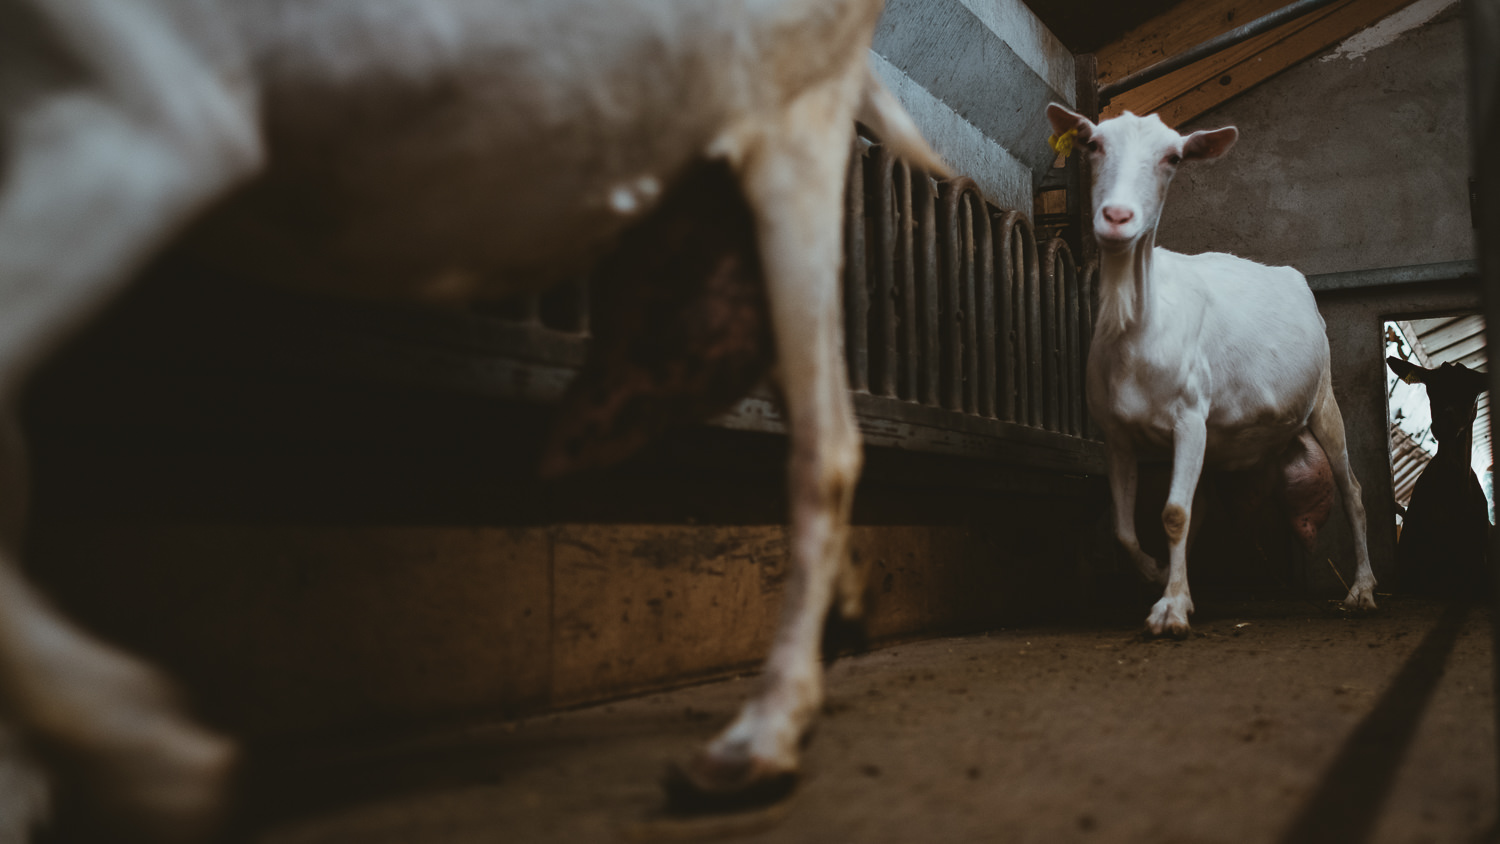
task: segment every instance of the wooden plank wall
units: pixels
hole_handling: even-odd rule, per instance
[[[169,667],[210,721],[248,737],[322,736],[539,713],[757,669],[768,648],[786,576],[786,530],[782,524],[644,524],[568,523],[532,526],[336,524],[48,519],[35,526],[33,566],[63,606],[101,634]],[[869,573],[868,637],[876,644],[1015,623],[1077,600],[1073,559],[1079,535],[1098,518],[1099,507],[1043,498],[966,507],[952,496],[940,496],[963,515],[945,524],[862,524],[853,528],[852,552]]]

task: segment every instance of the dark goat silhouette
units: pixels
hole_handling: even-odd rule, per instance
[[[1486,557],[1490,524],[1487,501],[1471,465],[1472,433],[1478,395],[1487,388],[1487,375],[1452,362],[1430,369],[1390,356],[1388,366],[1406,382],[1425,384],[1432,415],[1432,431],[1440,446],[1415,485],[1405,517],[1397,551],[1398,582],[1404,591],[1452,597],[1488,595],[1489,578]]]

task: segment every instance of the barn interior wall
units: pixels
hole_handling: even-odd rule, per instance
[[[1458,5],[1385,45],[1357,56],[1335,49],[1304,62],[1178,128],[1185,132],[1235,124],[1242,134],[1235,148],[1221,162],[1182,168],[1160,223],[1159,246],[1188,253],[1224,251],[1274,265],[1290,265],[1311,274],[1466,260],[1476,257],[1469,199],[1469,123],[1465,98],[1465,34]]]

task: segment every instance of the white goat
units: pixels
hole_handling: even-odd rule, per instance
[[[195,248],[247,274],[299,285],[416,298],[438,292],[497,295],[536,289],[584,270],[697,159],[727,161],[753,212],[790,428],[791,559],[785,606],[759,688],[736,720],[687,767],[689,781],[706,792],[734,792],[788,779],[797,770],[799,745],[823,699],[819,644],[824,615],[841,588],[850,501],[861,465],[858,433],[846,391],[840,324],[841,203],[855,116],[922,167],[943,168],[867,65],[881,0],[514,0],[479,3],[460,0],[11,0],[0,6],[0,109],[7,132],[0,202],[0,413],[10,412],[31,369],[201,211],[253,178],[252,198],[220,207]],[[0,719],[0,843],[15,844],[46,803],[34,758],[157,839],[197,836],[215,812],[233,756],[231,744],[194,726],[173,708],[162,677],[67,624],[19,575],[13,542],[0,553]],[[21,447],[12,437],[0,459],[0,523],[19,523],[24,484]]]
[[[1094,235],[1100,247],[1100,303],[1087,370],[1088,407],[1105,439],[1117,537],[1145,576],[1167,588],[1146,619],[1152,633],[1186,634],[1193,606],[1186,578],[1186,546],[1195,489],[1204,466],[1234,470],[1260,465],[1320,447],[1326,454],[1355,538],[1358,571],[1344,604],[1362,609],[1375,607],[1360,487],[1350,469],[1342,418],[1333,393],[1325,326],[1304,276],[1290,268],[1265,266],[1227,254],[1183,255],[1155,247],[1154,240],[1167,189],[1182,162],[1222,157],[1239,137],[1235,127],[1179,135],[1154,115],[1143,118],[1129,113],[1097,124],[1055,103],[1046,112],[1058,137],[1072,134],[1088,152],[1093,172]],[[1166,571],[1139,547],[1134,522],[1138,459],[1171,459],[1171,483],[1162,519],[1171,552]]]

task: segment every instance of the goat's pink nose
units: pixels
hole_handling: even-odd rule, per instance
[[[1115,225],[1122,225],[1131,221],[1134,216],[1134,212],[1127,208],[1119,206],[1106,206],[1102,209],[1102,213],[1106,221]]]

